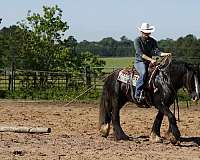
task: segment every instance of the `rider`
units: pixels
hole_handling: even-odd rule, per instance
[[[137,37],[134,41],[134,46],[136,51],[135,58],[135,67],[138,72],[140,76],[137,82],[136,83],[135,97],[136,99],[139,103],[144,100],[144,98],[142,94],[143,89],[148,72],[148,68],[150,63],[154,65],[156,62],[156,60],[151,57],[154,56],[169,56],[173,55],[170,53],[165,53],[160,51],[158,47],[157,42],[154,38],[150,37],[150,34],[155,31],[155,27],[147,23],[142,23],[141,27],[138,27],[139,30],[141,34],[141,36]]]

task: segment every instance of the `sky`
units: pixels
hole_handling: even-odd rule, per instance
[[[169,38],[176,40],[177,38],[192,34],[199,38],[200,38],[200,0],[5,0],[1,1],[0,10],[0,15],[3,20],[0,26],[0,28],[7,27],[14,25],[19,21],[25,19],[29,9],[33,13],[37,13],[42,14],[42,6],[53,6],[57,4],[63,12],[62,20],[68,22],[69,28],[66,33],[66,36],[72,36],[80,42],[84,40],[91,41],[99,41],[104,38],[111,37],[120,41],[120,37],[124,36],[133,41],[139,34],[137,27],[141,27],[141,23],[146,22],[156,27],[156,31],[151,35],[158,40]]]

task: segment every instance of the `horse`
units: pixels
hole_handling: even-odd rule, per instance
[[[149,140],[153,142],[162,142],[163,140],[160,134],[160,130],[162,122],[164,115],[168,117],[169,127],[167,132],[165,136],[170,142],[174,144],[178,143],[181,139],[181,135],[176,122],[176,118],[174,114],[170,111],[170,107],[174,102],[177,97],[177,93],[180,88],[185,88],[192,100],[197,101],[199,98],[199,86],[197,78],[197,74],[194,69],[190,67],[187,63],[175,61],[170,58],[165,58],[165,62],[161,63],[157,66],[157,70],[153,82],[156,89],[152,92],[147,90],[144,92],[149,93],[151,101],[151,106],[154,106],[158,111],[155,119],[149,136]],[[132,102],[138,105],[140,105],[133,96],[136,88],[131,86],[127,87],[127,85],[131,85],[131,83],[128,84],[117,79],[119,74],[122,69],[118,69],[109,75],[104,81],[103,89],[100,101],[99,114],[99,129],[100,135],[104,137],[108,137],[110,129],[111,121],[113,126],[113,133],[116,140],[129,140],[131,139],[123,130],[120,124],[120,109],[128,102]]]

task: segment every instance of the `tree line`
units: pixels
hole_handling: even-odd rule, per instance
[[[43,14],[33,13],[29,11],[25,19],[15,25],[8,27],[3,27],[0,31],[0,68],[7,68],[50,71],[66,71],[66,68],[75,72],[81,72],[80,68],[88,66],[101,67],[105,65],[105,62],[99,59],[99,57],[122,57],[133,56],[135,55],[134,42],[123,35],[118,41],[111,37],[104,38],[97,42],[90,42],[86,40],[79,42],[72,36],[66,37],[66,32],[69,28],[68,23],[62,20],[63,11],[56,5],[52,7],[43,6]],[[168,39],[158,41],[158,45],[162,51],[172,52],[174,57],[183,58],[193,58],[197,61],[199,61],[200,43],[200,39],[191,34],[181,37],[176,40]],[[96,69],[97,73],[101,71]]]
[[[126,37],[127,36],[122,36],[119,41],[116,40],[111,37],[105,38],[98,42],[89,42],[85,40],[79,43],[77,47],[78,52],[87,51],[91,52],[97,55],[99,55],[105,57],[111,57],[109,56],[116,57],[122,57],[133,56],[135,55],[134,42]],[[170,52],[172,52],[174,57],[186,59],[184,58],[190,58],[199,59],[200,57],[200,39],[199,39],[195,36],[191,34],[189,34],[184,37],[181,37],[176,40],[170,39],[168,38],[164,40],[160,40],[158,41],[158,45],[161,51]]]

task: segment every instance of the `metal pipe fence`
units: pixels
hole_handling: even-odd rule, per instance
[[[24,93],[24,97],[27,98],[25,95],[26,93],[28,94],[31,92],[39,92],[39,95],[46,91],[51,89],[53,93],[53,91],[62,92],[62,94],[64,94],[72,90],[76,91],[77,90],[77,94],[79,94],[78,91],[85,88],[86,89],[92,86],[94,86],[94,90],[99,90],[97,91],[101,92],[105,77],[106,77],[115,70],[120,68],[116,67],[86,67],[88,68],[83,68],[82,67],[81,72],[77,73],[69,72],[70,71],[62,72],[55,72],[43,71],[25,70],[21,70],[17,69],[13,70],[5,69],[0,69],[0,98],[4,98],[5,97],[4,93],[11,94],[15,92],[20,91]],[[200,63],[194,63],[196,64],[191,64],[192,66],[196,68],[197,72],[200,73]],[[102,69],[102,74],[98,75],[92,72],[95,69]],[[38,96],[38,99],[40,99],[40,96]],[[200,79],[200,75],[199,75],[199,79]]]
[[[4,98],[5,97],[4,93],[11,95],[14,93],[21,91],[25,94],[30,94],[30,92],[38,92],[38,96],[37,99],[40,99],[40,94],[44,93],[43,92],[51,90],[57,92],[62,92],[62,94],[64,94],[71,91],[72,90],[77,91],[77,95],[79,90],[88,88],[94,85],[94,89],[100,91],[102,87],[103,83],[102,79],[108,74],[110,73],[110,70],[114,70],[117,69],[113,67],[108,68],[104,68],[106,71],[105,73],[103,70],[102,74],[97,76],[96,74],[92,72],[92,68],[82,68],[81,72],[77,73],[69,72],[53,72],[45,71],[23,70],[19,70],[17,69],[14,71],[7,69],[0,69],[0,98]],[[24,94],[24,98],[29,98],[25,96]],[[98,68],[98,69],[102,69],[103,68]],[[46,94],[50,94],[48,93],[46,92]],[[15,97],[17,97],[16,94]]]

